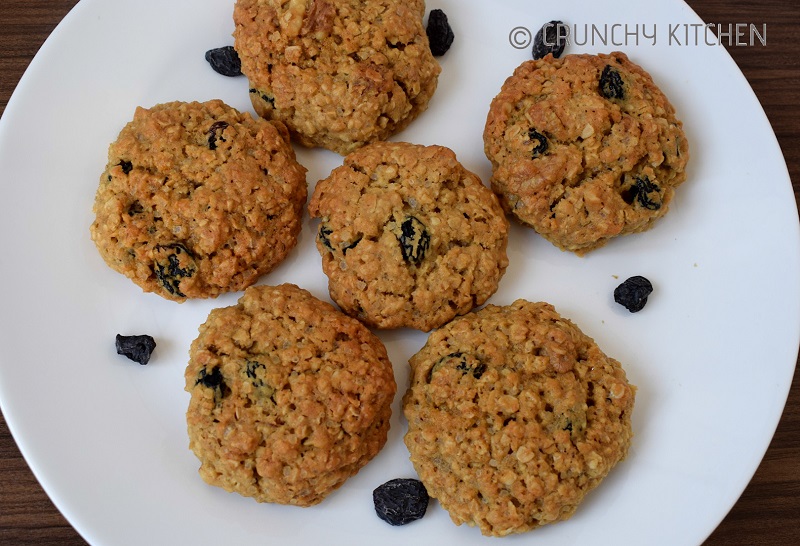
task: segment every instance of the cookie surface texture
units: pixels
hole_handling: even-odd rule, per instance
[[[328,277],[330,297],[347,313],[376,328],[410,327],[426,331],[439,326],[483,303],[495,292],[508,264],[507,252],[508,222],[496,198],[477,176],[464,168],[450,149],[440,146],[426,146],[397,142],[378,142],[364,147],[346,156],[343,164],[317,184],[309,204],[310,216],[321,219],[318,230],[317,247],[322,257],[323,270]]]
[[[411,384],[402,401],[409,428],[405,438],[411,460],[430,495],[438,499],[456,524],[476,525],[485,536],[500,536],[523,532],[570,517],[587,492],[597,486],[617,462],[625,458],[631,441],[631,416],[635,393],[619,363],[603,354],[594,341],[547,304],[519,300],[506,307],[490,306],[455,320],[431,334],[425,346],[411,358]]]
[[[436,88],[440,67],[432,55],[422,20],[425,9],[424,0],[238,0],[234,8],[235,46],[242,63],[242,71],[250,81],[250,98],[258,115],[284,122],[296,140],[306,146],[327,148],[343,155],[369,142],[382,140],[402,130],[425,109]]]
[[[89,231],[106,264],[135,281],[145,292],[154,292],[170,300],[183,301],[188,298],[210,298],[225,292],[242,290],[279,264],[296,244],[307,194],[305,170],[296,160],[285,127],[237,111],[218,100],[201,103],[172,102],[136,110],[133,120],[122,129],[116,141],[110,145],[107,166],[101,177],[94,205],[95,219]]]
[[[490,106],[484,133],[485,154],[493,164],[492,187],[500,196],[505,209],[559,248],[582,255],[607,243],[610,238],[646,230],[667,211],[675,190],[686,178],[685,168],[689,157],[688,143],[674,109],[647,72],[619,52],[606,55],[568,55],[557,60],[550,55],[541,60],[524,62],[505,82]]]
[[[185,388],[191,395],[187,416],[190,448],[201,461],[200,476],[208,483],[262,502],[309,506],[318,503],[371,460],[386,442],[392,403],[396,388],[392,367],[383,344],[365,326],[292,284],[274,287],[259,285],[248,288],[235,306],[212,310],[190,349],[190,358],[185,374]]]

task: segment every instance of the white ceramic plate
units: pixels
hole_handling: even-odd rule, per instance
[[[188,445],[184,416],[189,397],[182,389],[188,347],[211,308],[233,304],[240,294],[178,305],[142,291],[102,262],[89,237],[92,203],[108,146],[138,106],[168,101],[220,98],[239,109],[250,110],[246,80],[217,76],[204,61],[205,50],[231,43],[233,0],[82,0],[55,31],[27,70],[4,115],[0,129],[0,181],[4,203],[0,226],[3,247],[0,378],[1,408],[27,461],[59,509],[90,543],[101,545],[182,544],[489,544],[476,529],[455,526],[435,501],[424,519],[402,528],[390,527],[374,515],[370,491],[392,477],[414,476],[402,439],[405,426],[399,411],[400,394],[407,385],[406,360],[424,344],[425,335],[410,331],[382,332],[400,385],[388,445],[373,462],[317,507],[305,509],[257,503],[203,484]],[[492,303],[507,304],[520,297],[551,302],[624,365],[638,392],[634,418],[635,440],[629,456],[586,501],[571,520],[503,540],[515,544],[698,544],[713,530],[739,496],[760,461],[781,415],[797,356],[800,327],[798,216],[786,168],[771,127],[745,79],[721,46],[669,44],[669,26],[701,22],[683,2],[560,2],[535,7],[523,0],[501,2],[440,0],[427,5],[445,9],[456,32],[455,46],[443,57],[441,83],[428,111],[397,139],[450,146],[466,166],[488,180],[489,165],[482,152],[482,130],[489,103],[511,71],[530,54],[509,45],[510,30],[522,25],[534,31],[551,18],[601,28],[615,24],[642,24],[638,47],[631,34],[621,45],[570,44],[567,53],[621,50],[648,69],[676,107],[691,142],[689,180],[679,190],[670,213],[649,232],[618,240],[582,259],[557,250],[528,229],[512,228],[509,251],[511,264]],[[299,246],[283,265],[260,282],[295,282],[327,300],[326,282],[313,241],[314,226],[307,220]],[[633,316],[612,301],[612,291],[620,280],[636,273],[650,277],[656,288],[645,310]],[[115,354],[114,335],[149,332],[159,343],[149,366],[139,366]],[[311,186],[341,162],[340,156],[322,150],[299,150]],[[645,38],[656,30],[656,44]]]

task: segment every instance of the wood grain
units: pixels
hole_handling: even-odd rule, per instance
[[[717,23],[750,23],[767,26],[767,46],[726,47],[751,84],[773,126],[787,162],[796,198],[800,203],[800,5],[794,0],[693,0],[688,3],[706,21]],[[704,544],[711,546],[736,546],[800,544],[800,379],[795,376],[784,413],[767,453],[748,487],[728,515]],[[21,456],[4,420],[0,416],[0,544],[69,546],[86,544],[48,499]],[[53,29],[77,2],[73,0],[4,0],[0,15],[0,113],[1,116],[17,83],[38,49]],[[747,127],[742,127],[742,138],[747,138]]]

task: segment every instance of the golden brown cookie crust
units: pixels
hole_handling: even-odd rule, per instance
[[[587,492],[597,486],[615,464],[626,456],[631,440],[631,416],[635,393],[618,361],[604,355],[595,342],[547,304],[519,300],[506,307],[490,306],[456,319],[431,335],[423,348],[411,358],[411,383],[402,403],[409,427],[405,439],[412,461],[430,496],[437,498],[456,524],[478,526],[484,535],[499,536],[518,533],[570,517]]]
[[[296,160],[285,127],[237,111],[218,100],[201,103],[172,102],[136,110],[133,120],[125,126],[109,149],[107,166],[101,177],[94,206],[95,219],[89,231],[106,264],[131,279],[146,292],[154,292],[170,300],[214,297],[224,292],[242,290],[279,264],[296,244],[307,194],[305,170]]]
[[[305,146],[329,148],[343,155],[369,142],[385,139],[403,129],[425,109],[436,88],[440,67],[432,55],[422,20],[426,6],[423,0],[238,0],[234,8],[235,46],[242,63],[242,71],[250,81],[250,97],[256,111],[263,117],[284,122],[296,140]]]
[[[192,395],[186,416],[191,449],[201,461],[200,475],[207,483],[265,502],[309,506],[318,503],[373,458],[386,442],[392,403],[396,388],[392,367],[383,344],[365,326],[292,284],[274,287],[261,285],[248,288],[235,306],[213,310],[190,348],[190,359],[185,373],[186,389]]]
[[[348,155],[341,166],[317,184],[309,204],[311,218],[321,218],[317,240],[332,299],[347,313],[376,328],[410,327],[426,331],[439,326],[483,303],[495,292],[508,264],[507,254],[508,222],[496,198],[477,176],[464,168],[450,149],[440,146],[426,146],[395,142],[378,142],[364,147]]]
[[[506,81],[491,105],[484,132],[485,151],[493,166],[492,187],[500,195],[504,209],[535,230],[559,248],[581,255],[606,243],[612,237],[646,230],[667,211],[675,190],[686,178],[685,169],[688,158],[688,143],[674,109],[646,71],[629,60],[624,53],[616,52],[607,55],[568,55],[556,60],[551,54],[541,60],[524,62]]]

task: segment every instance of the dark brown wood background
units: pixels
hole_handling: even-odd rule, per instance
[[[767,46],[727,47],[756,92],[772,124],[785,156],[797,201],[800,194],[800,4],[795,0],[689,0],[690,4],[705,21],[717,23],[750,23],[767,26]],[[800,389],[799,378],[795,376],[785,411],[771,445],[750,484],[726,518],[707,541],[708,545],[744,546],[800,544]],[[19,452],[4,420],[0,416],[0,544],[75,545],[85,543],[54,507],[35,479]],[[77,0],[3,0],[0,10],[0,116],[28,64],[48,35],[75,4]]]

